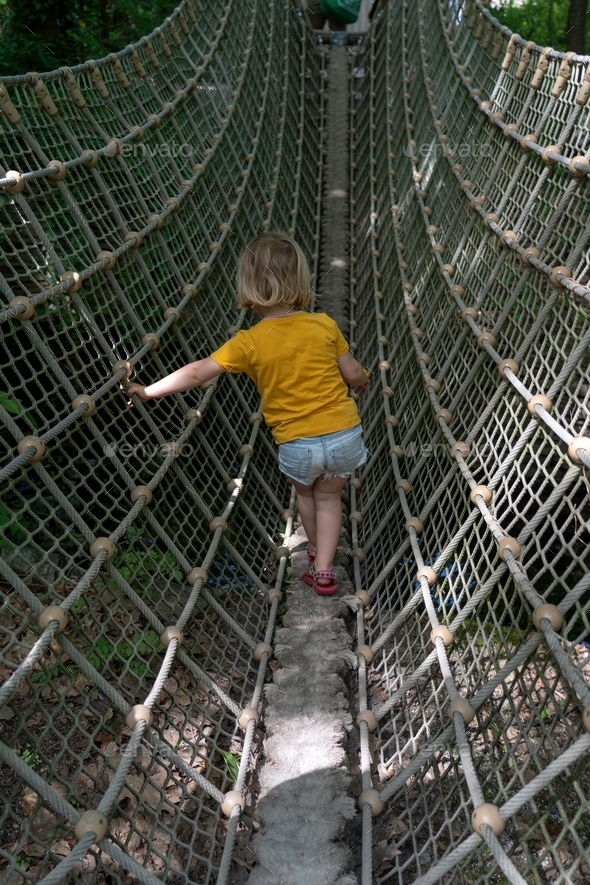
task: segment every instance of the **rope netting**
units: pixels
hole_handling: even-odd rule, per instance
[[[262,694],[275,626],[280,619],[295,504],[259,410],[259,395],[245,376],[227,376],[201,390],[130,408],[122,393],[131,374],[144,384],[209,353],[251,319],[234,308],[234,271],[245,244],[262,229],[292,232],[308,256],[321,298],[326,265],[321,201],[348,187],[350,251],[338,279],[350,281],[350,347],[376,377],[360,407],[371,459],[349,486],[358,665],[358,789],[363,841],[358,870],[363,883],[584,883],[590,880],[590,708],[588,524],[590,287],[587,205],[589,60],[535,46],[502,29],[480,3],[381,2],[367,37],[355,46],[327,49],[292,2],[184,0],[161,28],[124,51],[68,69],[4,78],[0,90],[3,151],[2,360],[2,618],[0,865],[5,882],[235,882],[250,864],[231,865],[237,839],[255,829],[256,765],[262,751]],[[349,104],[349,145],[340,143],[346,176],[325,168],[327,77],[330,50]]]

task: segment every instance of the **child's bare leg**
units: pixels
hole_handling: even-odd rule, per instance
[[[316,547],[316,512],[315,503],[313,495],[314,489],[314,484],[306,486],[294,480],[291,480],[297,492],[297,507],[310,545]]]
[[[316,570],[327,570],[333,568],[333,562],[340,534],[342,514],[341,494],[348,478],[335,476],[327,480],[322,476],[315,480],[313,487],[313,499],[315,506],[316,543],[317,551],[316,558],[314,563]],[[318,583],[326,585],[331,582],[327,579],[319,579]]]

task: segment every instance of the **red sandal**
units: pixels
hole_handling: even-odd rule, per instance
[[[312,565],[316,557],[316,552],[317,554],[316,548],[309,544],[307,548],[307,559],[310,566]]]
[[[303,581],[312,587],[318,595],[332,595],[337,592],[338,588],[336,581],[336,574],[332,569],[326,570],[316,570],[312,564],[307,571],[302,577]],[[319,584],[318,579],[330,579],[330,584]]]

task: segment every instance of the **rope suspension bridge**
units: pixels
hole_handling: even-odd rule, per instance
[[[391,0],[375,4],[369,32],[352,45],[313,32],[298,4],[275,0],[184,0],[156,31],[120,52],[67,69],[4,77],[0,86],[3,305],[1,502],[0,871],[3,883],[336,883],[582,885],[590,880],[590,602],[588,474],[590,463],[590,225],[588,211],[590,59],[532,44],[499,25],[479,0]],[[294,494],[277,467],[276,450],[262,422],[258,394],[247,377],[225,376],[201,389],[130,409],[120,390],[132,375],[145,384],[209,353],[251,320],[233,306],[235,267],[245,244],[261,230],[288,230],[310,259],[318,309],[332,313],[374,380],[360,407],[370,458],[344,491],[346,518],[337,563],[341,592],[333,599],[317,599],[298,578],[304,558]]]

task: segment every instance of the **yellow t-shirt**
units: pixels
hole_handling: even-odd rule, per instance
[[[348,388],[339,371],[337,359],[348,351],[348,346],[336,322],[324,313],[312,313],[302,311],[284,317],[263,319],[249,330],[240,331],[210,356],[223,370],[233,373],[245,372],[256,384],[262,397],[262,411],[277,444],[304,437],[323,435],[356,426],[360,421],[356,404],[348,394]]]

